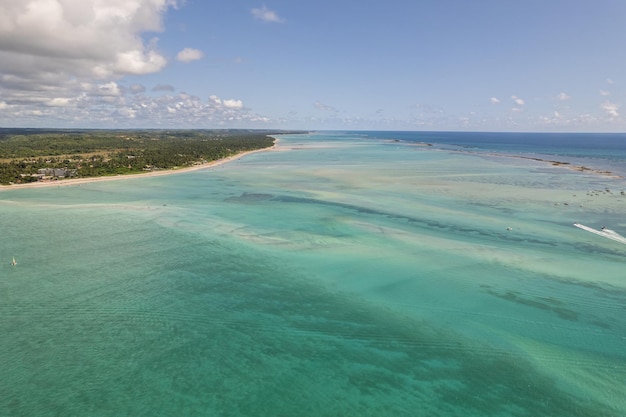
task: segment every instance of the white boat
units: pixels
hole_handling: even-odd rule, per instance
[[[15,261],[15,257],[13,257],[12,260],[11,264],[12,266],[16,266],[17,264],[16,259]]]
[[[599,230],[583,225],[579,223],[574,223],[574,227],[575,226],[581,229],[604,237],[621,243],[626,244],[626,238],[613,230],[603,227]]]

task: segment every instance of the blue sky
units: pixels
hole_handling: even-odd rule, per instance
[[[0,126],[69,127],[122,127],[443,130],[499,131],[626,131],[626,3],[622,0],[569,1],[447,0],[316,0],[234,1],[179,0],[0,0]]]

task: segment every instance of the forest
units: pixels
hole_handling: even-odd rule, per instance
[[[0,128],[0,184],[4,185],[64,179],[131,174],[159,170],[181,168],[225,158],[242,152],[271,147],[275,141],[270,135],[289,133],[284,131],[254,130],[84,130]]]

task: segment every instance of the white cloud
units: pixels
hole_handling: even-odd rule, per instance
[[[253,8],[251,11],[252,15],[257,19],[261,20],[265,22],[276,23],[282,23],[286,21],[279,17],[277,13],[273,11],[268,9],[264,4],[262,8]]]
[[[162,17],[167,8],[176,6],[177,0],[20,0],[3,3],[0,21],[0,72],[9,74],[26,73],[38,78],[51,71],[55,71],[76,76],[90,76],[103,77],[130,74],[142,74],[159,71],[167,61],[156,49],[156,41],[145,44],[141,37],[141,33],[162,31]]]
[[[514,95],[510,97],[514,102],[515,104],[519,106],[523,106],[525,103],[526,102],[522,99]]]
[[[563,92],[561,92],[558,96],[557,94],[557,99],[561,101],[565,101],[570,99],[572,97],[567,94]]]
[[[216,96],[210,96],[207,101],[185,93],[174,94],[175,88],[168,84],[159,84],[152,90],[163,92],[157,97],[146,96],[146,86],[139,84],[124,85],[123,76],[158,72],[167,64],[166,59],[158,49],[158,38],[146,39],[146,33],[162,31],[162,19],[168,9],[182,5],[185,0],[0,0],[0,126],[112,126],[140,127],[153,125],[189,127],[232,126],[257,126],[267,124],[271,119],[245,108],[242,101],[234,98],[223,100]],[[202,58],[202,51],[185,47],[176,57],[184,63]],[[284,21],[265,7],[258,10],[259,18],[269,21]]]
[[[112,66],[100,65],[96,67],[96,75],[104,77],[109,76],[116,76],[130,74],[139,75],[157,72],[164,68],[167,63],[166,59],[156,51],[152,50],[144,51],[146,50],[134,49],[136,50],[122,51],[117,53],[116,61]]]
[[[209,95],[209,101],[212,105],[217,106],[221,106],[222,102],[220,98],[219,97],[215,95],[211,95],[210,97]]]
[[[499,104],[500,102],[500,100],[499,99],[495,97],[491,97],[490,100],[491,104]]]
[[[121,94],[121,90],[116,82],[111,81],[111,82],[106,83],[98,85],[98,89],[101,96],[120,96]]]
[[[127,91],[137,94],[145,92],[145,87],[135,85],[126,88],[116,82],[125,75],[140,75],[159,71],[168,63],[157,47],[158,39],[144,40],[145,33],[161,31],[163,15],[169,8],[176,7],[181,0],[0,0],[0,96],[6,105],[7,120],[13,123],[23,117],[23,123],[29,123],[30,116],[53,117],[61,110],[65,112],[59,116],[88,123],[92,115],[96,118],[103,109],[98,107],[114,103],[123,107]]]
[[[243,107],[243,102],[240,100],[228,99],[223,101],[224,108],[225,107],[229,109],[242,109]]]
[[[138,111],[135,109],[127,107],[123,107],[117,110],[120,116],[125,117],[130,119],[134,119],[137,117]]]
[[[619,111],[619,106],[616,104],[607,101],[607,102],[603,103],[601,107],[607,114],[610,118],[615,118],[619,116],[618,109]]]
[[[223,100],[215,95],[210,96],[207,101],[186,93],[152,96],[136,93],[132,90],[142,90],[136,87],[124,87],[115,82],[96,84],[86,82],[78,86],[75,96],[49,98],[38,96],[26,96],[21,101],[15,100],[11,104],[0,100],[0,125],[6,126],[59,127],[75,126],[84,127],[87,120],[92,127],[109,127],[113,125],[117,127],[130,127],[160,126],[185,128],[196,127],[262,127],[271,122],[269,118],[255,113],[244,107],[242,100],[232,99]]]
[[[614,80],[610,78],[607,78],[606,81],[606,83],[610,85],[614,84]]]
[[[201,59],[204,55],[205,54],[201,51],[197,49],[189,48],[185,48],[178,53],[176,57],[177,60],[183,62],[188,63],[197,60]]]
[[[243,102],[241,100],[231,99],[227,99],[223,100],[215,95],[209,96],[209,101],[210,105],[214,108],[223,108],[231,110],[240,110],[244,108]]]
[[[608,96],[612,93],[608,92],[610,91],[600,90],[600,95],[603,96]]]

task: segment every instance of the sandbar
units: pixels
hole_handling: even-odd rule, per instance
[[[572,170],[599,175],[615,179],[622,179],[623,177],[610,171],[602,170],[591,168],[581,165],[572,165],[571,163],[567,162],[541,158],[537,157],[517,155],[497,153],[482,153],[464,150],[461,151],[457,150],[448,150],[449,152],[453,152],[476,155],[484,155],[492,157],[505,158],[513,158],[536,161],[542,163],[550,164],[553,166],[566,168]]]

